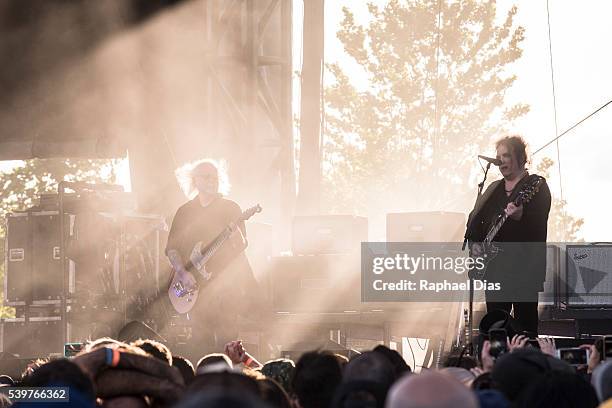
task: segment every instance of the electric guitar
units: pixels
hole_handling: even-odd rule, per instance
[[[259,204],[244,211],[236,221],[227,225],[211,243],[204,248],[202,242],[198,242],[194,247],[191,254],[190,259],[185,266],[187,273],[194,278],[197,283],[196,287],[188,287],[180,280],[178,275],[173,268],[172,275],[168,290],[168,296],[172,305],[176,311],[181,314],[189,312],[195,304],[198,297],[200,286],[211,278],[212,274],[206,271],[206,264],[232,235],[236,230],[239,223],[247,220],[255,214],[263,211]]]
[[[493,243],[493,240],[508,218],[508,215],[503,210],[494,220],[485,237],[481,243],[477,243],[474,245],[482,245],[483,253],[479,256],[483,258],[483,268],[471,268],[468,275],[473,279],[482,280],[485,276],[487,268],[490,262],[497,256],[501,249]],[[540,186],[545,180],[543,177],[536,175],[530,175],[524,183],[516,198],[512,201],[516,207],[529,202],[539,190]],[[470,255],[473,256],[472,252],[470,248]]]

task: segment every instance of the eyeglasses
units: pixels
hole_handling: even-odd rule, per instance
[[[210,179],[217,179],[217,175],[216,174],[212,174],[208,173],[210,174],[195,174],[194,173],[193,178]]]

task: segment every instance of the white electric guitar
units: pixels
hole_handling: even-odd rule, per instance
[[[233,224],[229,223],[210,244],[203,248],[202,242],[198,242],[194,247],[189,261],[186,263],[185,268],[188,274],[194,277],[197,284],[195,287],[187,287],[179,278],[175,270],[172,271],[172,279],[169,285],[168,294],[170,301],[176,312],[183,314],[188,312],[192,309],[196,302],[198,297],[199,289],[203,282],[208,281],[212,275],[206,269],[206,264],[232,235],[236,230],[239,223],[247,220],[255,214],[263,211],[259,204],[244,211],[240,217]]]

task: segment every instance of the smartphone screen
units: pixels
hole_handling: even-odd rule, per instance
[[[489,332],[489,338],[491,346],[490,349],[490,355],[495,358],[496,358],[507,352],[508,352],[507,337],[507,331],[504,329],[491,329]]]
[[[84,343],[65,343],[64,348],[64,356],[67,357],[73,357],[79,353],[83,348],[84,347]]]
[[[604,336],[603,341],[603,360],[612,359],[612,336]]]
[[[562,360],[573,366],[586,365],[588,364],[588,350],[579,348],[563,348],[558,350],[558,357]]]

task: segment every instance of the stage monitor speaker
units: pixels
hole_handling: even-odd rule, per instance
[[[417,212],[395,213],[388,213],[386,222],[387,242],[462,242],[465,230],[466,219],[464,213],[450,212],[438,212]]]
[[[322,254],[343,253],[359,251],[361,243],[368,240],[368,218],[349,215],[316,215],[314,216],[297,216],[293,218],[292,241],[292,251],[294,255],[311,255]]]
[[[587,307],[612,308],[612,245],[566,245],[565,294],[567,308],[582,308]]]
[[[269,277],[271,288],[273,308],[275,312],[333,312],[356,311],[360,308],[361,293],[360,278],[360,258],[358,252],[349,254],[332,254],[297,256],[286,256],[272,257],[270,261]]]

